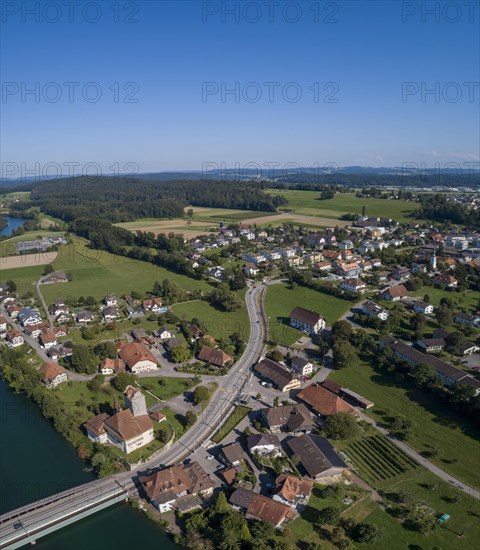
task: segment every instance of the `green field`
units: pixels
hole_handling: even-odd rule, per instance
[[[413,421],[413,434],[405,441],[419,452],[437,452],[436,456],[429,457],[429,460],[454,476],[468,483],[477,485],[480,481],[480,471],[478,466],[480,431],[473,423],[451,411],[435,397],[420,390],[416,390],[395,378],[392,374],[377,371],[363,360],[358,368],[350,367],[332,372],[331,378],[375,403],[374,407],[366,412],[375,420],[383,422],[388,418],[404,415]]]
[[[251,410],[250,408],[245,406],[240,405],[236,407],[232,413],[218,431],[214,435],[211,439],[215,443],[220,443],[243,419]]]
[[[195,301],[173,305],[171,309],[174,314],[180,318],[190,322],[195,316],[206,329],[208,333],[217,340],[223,340],[233,333],[239,333],[245,341],[249,338],[249,321],[247,309],[244,302],[244,296],[245,290],[238,292],[238,297],[242,299],[243,305],[239,310],[232,312],[222,312],[216,309],[207,302],[203,301]]]
[[[152,289],[154,283],[166,279],[176,282],[186,290],[198,289],[207,290],[211,287],[206,281],[200,281],[170,271],[152,264],[114,255],[104,251],[88,249],[86,240],[74,237],[71,244],[61,247],[57,258],[52,265],[55,270],[63,271],[72,275],[72,282],[53,285],[43,285],[42,292],[48,304],[56,298],[65,298],[91,295],[97,299],[102,299],[107,293],[114,293],[120,296],[133,290],[143,293]],[[34,285],[43,271],[43,266],[22,269],[2,270],[0,281],[12,279],[20,286],[20,292],[27,290],[34,290]]]
[[[366,215],[382,217],[389,217],[399,221],[405,221],[410,218],[409,213],[419,208],[415,203],[398,200],[390,200],[366,198],[357,198],[353,193],[338,193],[333,199],[323,200],[319,200],[320,192],[315,191],[289,190],[285,190],[269,189],[268,193],[282,196],[287,199],[289,203],[287,209],[292,209],[296,214],[310,215],[328,218],[337,218],[344,214],[361,214],[363,205],[366,207]]]
[[[352,303],[346,300],[327,295],[317,291],[303,287],[297,286],[292,289],[289,283],[274,284],[268,288],[265,302],[267,314],[270,319],[270,339],[285,345],[291,345],[302,336],[301,332],[286,325],[288,317],[291,311],[296,305],[317,312],[326,319],[327,324],[331,324],[352,307]]]
[[[36,296],[35,284],[42,275],[45,268],[44,265],[25,267],[7,270],[2,268],[0,262],[0,283],[4,283],[9,280],[12,280],[16,283],[18,292],[22,295],[28,292],[32,292]]]
[[[452,300],[456,303],[458,308],[470,313],[475,313],[480,307],[480,296],[478,292],[468,290],[461,292],[453,292],[429,286],[424,286],[420,290],[411,292],[412,296],[423,298],[427,293],[430,298],[430,303],[439,306],[441,298],[447,298]]]

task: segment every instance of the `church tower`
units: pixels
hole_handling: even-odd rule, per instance
[[[145,397],[138,388],[129,385],[125,390],[124,395],[126,407],[130,409],[132,413],[135,417],[148,415]]]

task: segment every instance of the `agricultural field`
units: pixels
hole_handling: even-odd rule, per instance
[[[314,290],[299,286],[292,288],[289,283],[274,284],[268,288],[265,302],[267,314],[270,319],[270,339],[285,345],[291,345],[302,336],[301,332],[288,326],[289,321],[288,317],[292,309],[296,306],[300,306],[317,312],[326,319],[327,324],[331,324],[344,314],[352,306],[351,302],[336,297],[330,296]]]
[[[207,302],[200,300],[171,305],[171,311],[179,318],[190,322],[195,316],[206,329],[208,333],[217,340],[222,340],[234,333],[239,333],[246,342],[250,332],[250,324],[244,299],[245,289],[237,293],[238,297],[242,300],[242,307],[236,311],[232,312],[223,312],[218,310]]]
[[[156,281],[161,282],[165,279],[176,282],[186,290],[201,289],[207,291],[211,286],[205,281],[198,281],[183,275],[174,273],[166,269],[152,264],[114,255],[104,251],[90,249],[86,240],[74,236],[71,243],[60,248],[58,255],[52,265],[55,270],[66,272],[72,276],[72,281],[66,283],[42,286],[42,292],[48,304],[58,297],[63,298],[85,296],[92,296],[99,300],[107,294],[114,293],[120,296],[133,290],[143,293],[151,290]],[[34,290],[34,286],[42,271],[40,267],[35,271],[30,271],[27,277],[22,271],[10,270],[2,270],[1,282],[11,279],[16,280],[22,278],[22,286],[28,286],[27,281],[32,274],[39,274],[34,278],[30,278],[30,290]]]
[[[389,419],[405,416],[413,422],[412,434],[405,441],[419,452],[426,453],[429,460],[444,470],[467,483],[477,486],[480,481],[480,473],[478,469],[478,459],[480,431],[471,421],[451,411],[433,396],[399,381],[394,375],[376,370],[368,362],[362,361],[358,367],[349,367],[331,372],[331,378],[375,403],[375,407],[365,412],[380,423],[388,423]]]
[[[338,193],[333,199],[323,200],[319,199],[320,192],[316,191],[288,190],[283,190],[272,189],[265,191],[271,194],[282,196],[287,199],[289,203],[284,209],[291,209],[297,214],[337,219],[344,214],[361,214],[364,205],[366,208],[366,215],[373,216],[380,216],[393,218],[397,221],[408,221],[410,212],[418,210],[418,205],[414,203],[400,200],[392,200],[365,198],[358,198],[352,193]]]
[[[379,483],[394,478],[420,466],[400,449],[382,435],[377,434],[359,439],[348,444],[343,450],[352,461],[359,473],[361,477],[370,483]]]

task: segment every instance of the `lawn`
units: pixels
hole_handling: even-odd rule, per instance
[[[414,424],[413,433],[406,441],[419,452],[437,452],[437,456],[430,456],[429,460],[456,477],[474,485],[480,483],[480,473],[478,465],[480,430],[472,422],[452,412],[432,395],[413,389],[404,383],[397,380],[393,375],[378,371],[362,360],[360,367],[352,367],[332,372],[331,378],[375,403],[374,407],[366,412],[372,417],[383,423],[386,419],[403,415],[412,420]]]
[[[120,296],[133,290],[143,293],[151,290],[156,281],[160,282],[166,279],[176,282],[187,290],[201,289],[208,290],[210,285],[205,281],[199,281],[152,264],[114,255],[104,251],[88,249],[86,240],[74,237],[71,244],[61,247],[58,256],[52,265],[55,270],[71,274],[73,280],[67,283],[52,285],[44,285],[41,290],[48,304],[57,298],[63,298],[85,296],[92,296],[99,300],[109,293],[114,293]],[[26,286],[30,290],[43,271],[43,266],[36,268],[29,268],[27,276],[18,269],[3,272],[1,280],[14,279],[17,283],[21,279],[22,288]]]
[[[366,208],[366,215],[375,216],[389,217],[399,221],[406,221],[410,219],[409,213],[414,210],[418,209],[418,205],[410,202],[398,200],[390,200],[366,198],[357,198],[353,193],[343,193],[337,194],[333,199],[323,200],[319,200],[320,193],[316,191],[288,190],[269,189],[268,193],[285,197],[289,203],[287,209],[291,208],[295,212],[299,214],[318,216],[328,218],[337,218],[344,214],[361,214],[364,205]]]
[[[244,300],[245,289],[238,292],[238,296],[242,301],[242,307],[234,312],[222,312],[212,306],[207,302],[201,300],[172,305],[171,310],[176,316],[190,322],[192,318],[197,318],[211,336],[218,340],[223,340],[233,333],[239,333],[246,342],[249,337],[249,330],[250,326],[247,309]]]
[[[454,301],[459,309],[464,310],[469,313],[475,313],[480,307],[480,296],[478,292],[469,290],[466,290],[462,292],[453,292],[438,288],[428,286],[424,286],[420,290],[411,292],[411,295],[422,298],[427,294],[430,299],[430,303],[439,306],[441,298],[447,298]]]
[[[300,306],[313,311],[316,311],[326,319],[327,324],[331,324],[352,307],[352,303],[346,300],[327,295],[318,291],[299,286],[296,286],[292,289],[289,283],[274,284],[268,288],[265,302],[267,314],[270,319],[270,339],[282,344],[291,345],[302,336],[301,332],[286,325],[290,313],[295,306]]]
[[[147,378],[140,378],[138,381],[138,385],[144,390],[149,392],[159,399],[155,399],[152,395],[152,400],[155,402],[168,400],[175,396],[182,394],[187,390],[193,387],[194,383],[193,378],[179,378],[173,377],[169,378],[149,377]]]
[[[215,434],[211,439],[216,443],[220,443],[243,419],[251,410],[250,408],[245,406],[240,405],[236,407],[232,413],[221,427]]]

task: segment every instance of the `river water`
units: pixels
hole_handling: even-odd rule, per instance
[[[25,397],[11,392],[5,382],[0,379],[0,514],[57,492],[94,479],[93,475],[85,470],[85,465],[77,456],[72,446],[64,440],[41,414],[37,406]],[[36,546],[39,550],[131,550],[135,548],[158,548],[162,550],[173,550],[178,548],[155,524],[140,512],[123,503],[111,507],[43,538],[38,539]]]
[[[5,236],[10,236],[13,231],[25,223],[27,220],[23,218],[15,218],[8,216],[7,217],[7,225],[0,230],[0,235]]]

